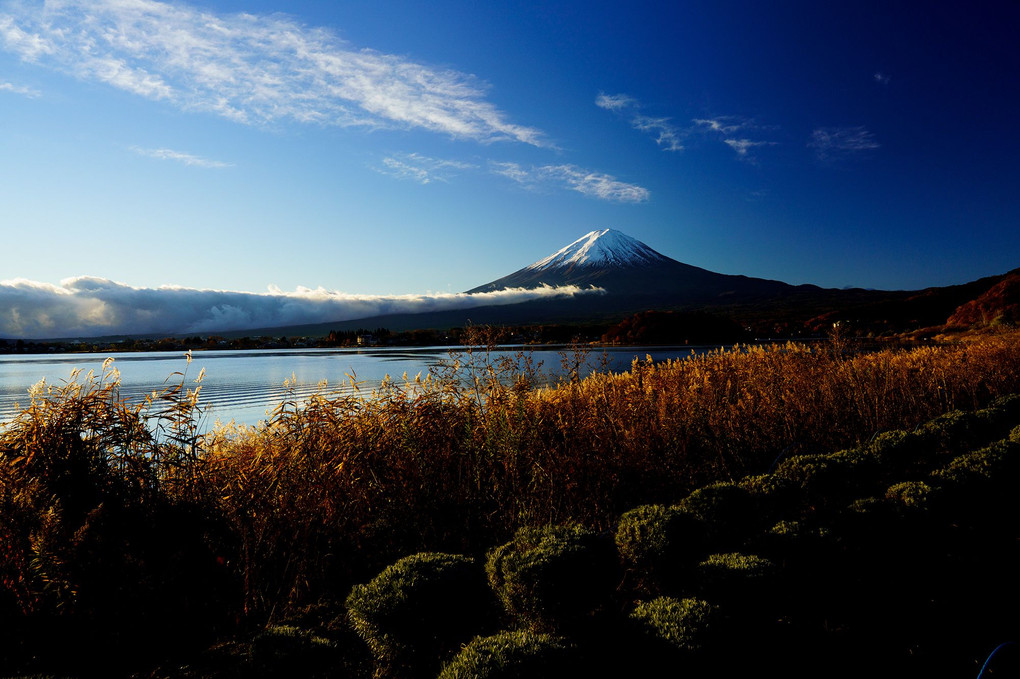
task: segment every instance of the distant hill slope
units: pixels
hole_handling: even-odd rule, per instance
[[[982,295],[959,306],[946,322],[947,328],[978,328],[1003,323],[1013,325],[1020,325],[1020,269],[1015,269],[985,291]]]
[[[959,327],[967,327],[977,324],[980,314],[992,314],[991,318],[1009,313],[1007,306],[1008,294],[1001,286],[1010,279],[1020,280],[1020,269],[1009,273],[984,278],[958,285],[929,288],[917,291],[873,291],[851,304],[837,298],[828,301],[830,309],[807,322],[808,326],[816,330],[828,327],[837,320],[848,321],[859,329],[866,328],[876,333],[902,333],[925,328],[940,329],[947,324]],[[1014,305],[1013,313],[1015,318],[1016,310]]]

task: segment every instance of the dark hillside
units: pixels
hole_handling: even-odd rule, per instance
[[[960,328],[977,328],[1000,324],[1020,325],[1020,270],[1013,270],[980,296],[959,306],[947,322],[947,329]]]

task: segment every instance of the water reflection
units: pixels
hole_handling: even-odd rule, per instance
[[[195,352],[189,366],[183,353],[137,352],[94,354],[32,355],[0,355],[0,422],[7,421],[29,402],[28,389],[43,379],[53,386],[67,381],[75,368],[100,374],[105,358],[115,358],[114,366],[120,371],[122,396],[137,404],[169,383],[184,379],[186,387],[194,388],[193,379],[205,368],[200,401],[205,411],[204,426],[233,420],[240,424],[256,424],[284,399],[301,402],[321,389],[351,392],[355,383],[361,393],[369,394],[387,375],[398,380],[405,372],[412,381],[419,372],[422,377],[459,354],[462,361],[469,359],[461,348],[439,347],[381,347],[352,349],[229,350]],[[590,350],[581,374],[603,367],[614,372],[628,369],[634,359],[649,355],[655,360],[678,357],[708,348],[674,347],[620,347]],[[525,356],[540,368],[543,379],[554,381],[564,374],[564,356],[568,365],[577,358],[565,347],[528,347],[504,346],[484,357],[491,362]],[[477,349],[474,358],[481,359]]]

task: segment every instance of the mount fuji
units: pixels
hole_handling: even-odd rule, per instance
[[[656,251],[642,242],[614,229],[604,229],[590,232],[558,251],[524,268],[467,292],[485,292],[511,288],[534,288],[542,285],[557,286],[564,285],[591,286],[602,288],[606,293],[599,302],[601,309],[619,311],[665,305],[672,306],[699,304],[743,302],[780,296],[805,289],[818,290],[815,286],[793,286],[779,281],[717,273],[679,262]]]
[[[554,253],[508,275],[467,291],[472,293],[566,285],[598,289],[598,293],[536,299],[514,303],[414,313],[399,313],[304,326],[258,329],[247,334],[323,336],[333,330],[350,330],[367,327],[384,327],[394,331],[422,329],[447,329],[471,323],[478,325],[585,325],[617,322],[629,316],[651,310],[696,313],[706,312],[735,320],[763,336],[793,336],[824,331],[836,321],[845,319],[856,327],[877,333],[902,332],[943,325],[959,306],[978,297],[1005,278],[1005,274],[955,286],[914,291],[893,291],[823,288],[812,285],[791,285],[780,281],[718,273],[676,261],[618,230],[607,229],[592,231]]]

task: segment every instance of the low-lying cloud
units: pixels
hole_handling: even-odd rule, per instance
[[[282,15],[218,14],[184,4],[142,0],[7,0],[0,3],[0,47],[27,62],[41,64],[90,82],[100,82],[148,99],[166,102],[182,110],[212,113],[244,124],[265,124],[283,120],[327,125],[416,128],[483,142],[505,140],[547,146],[540,131],[511,122],[505,114],[485,98],[485,85],[469,74],[417,63],[403,56],[355,47],[324,28],[310,27]]]
[[[480,293],[433,293],[422,295],[356,295],[322,289],[299,288],[292,292],[272,288],[265,293],[197,289],[174,286],[154,288],[137,288],[103,278],[86,276],[67,279],[56,285],[21,279],[0,281],[0,338],[56,338],[113,335],[144,335],[199,334],[351,320],[386,314],[432,312],[601,293],[601,289],[582,289],[577,286],[522,288]]]

